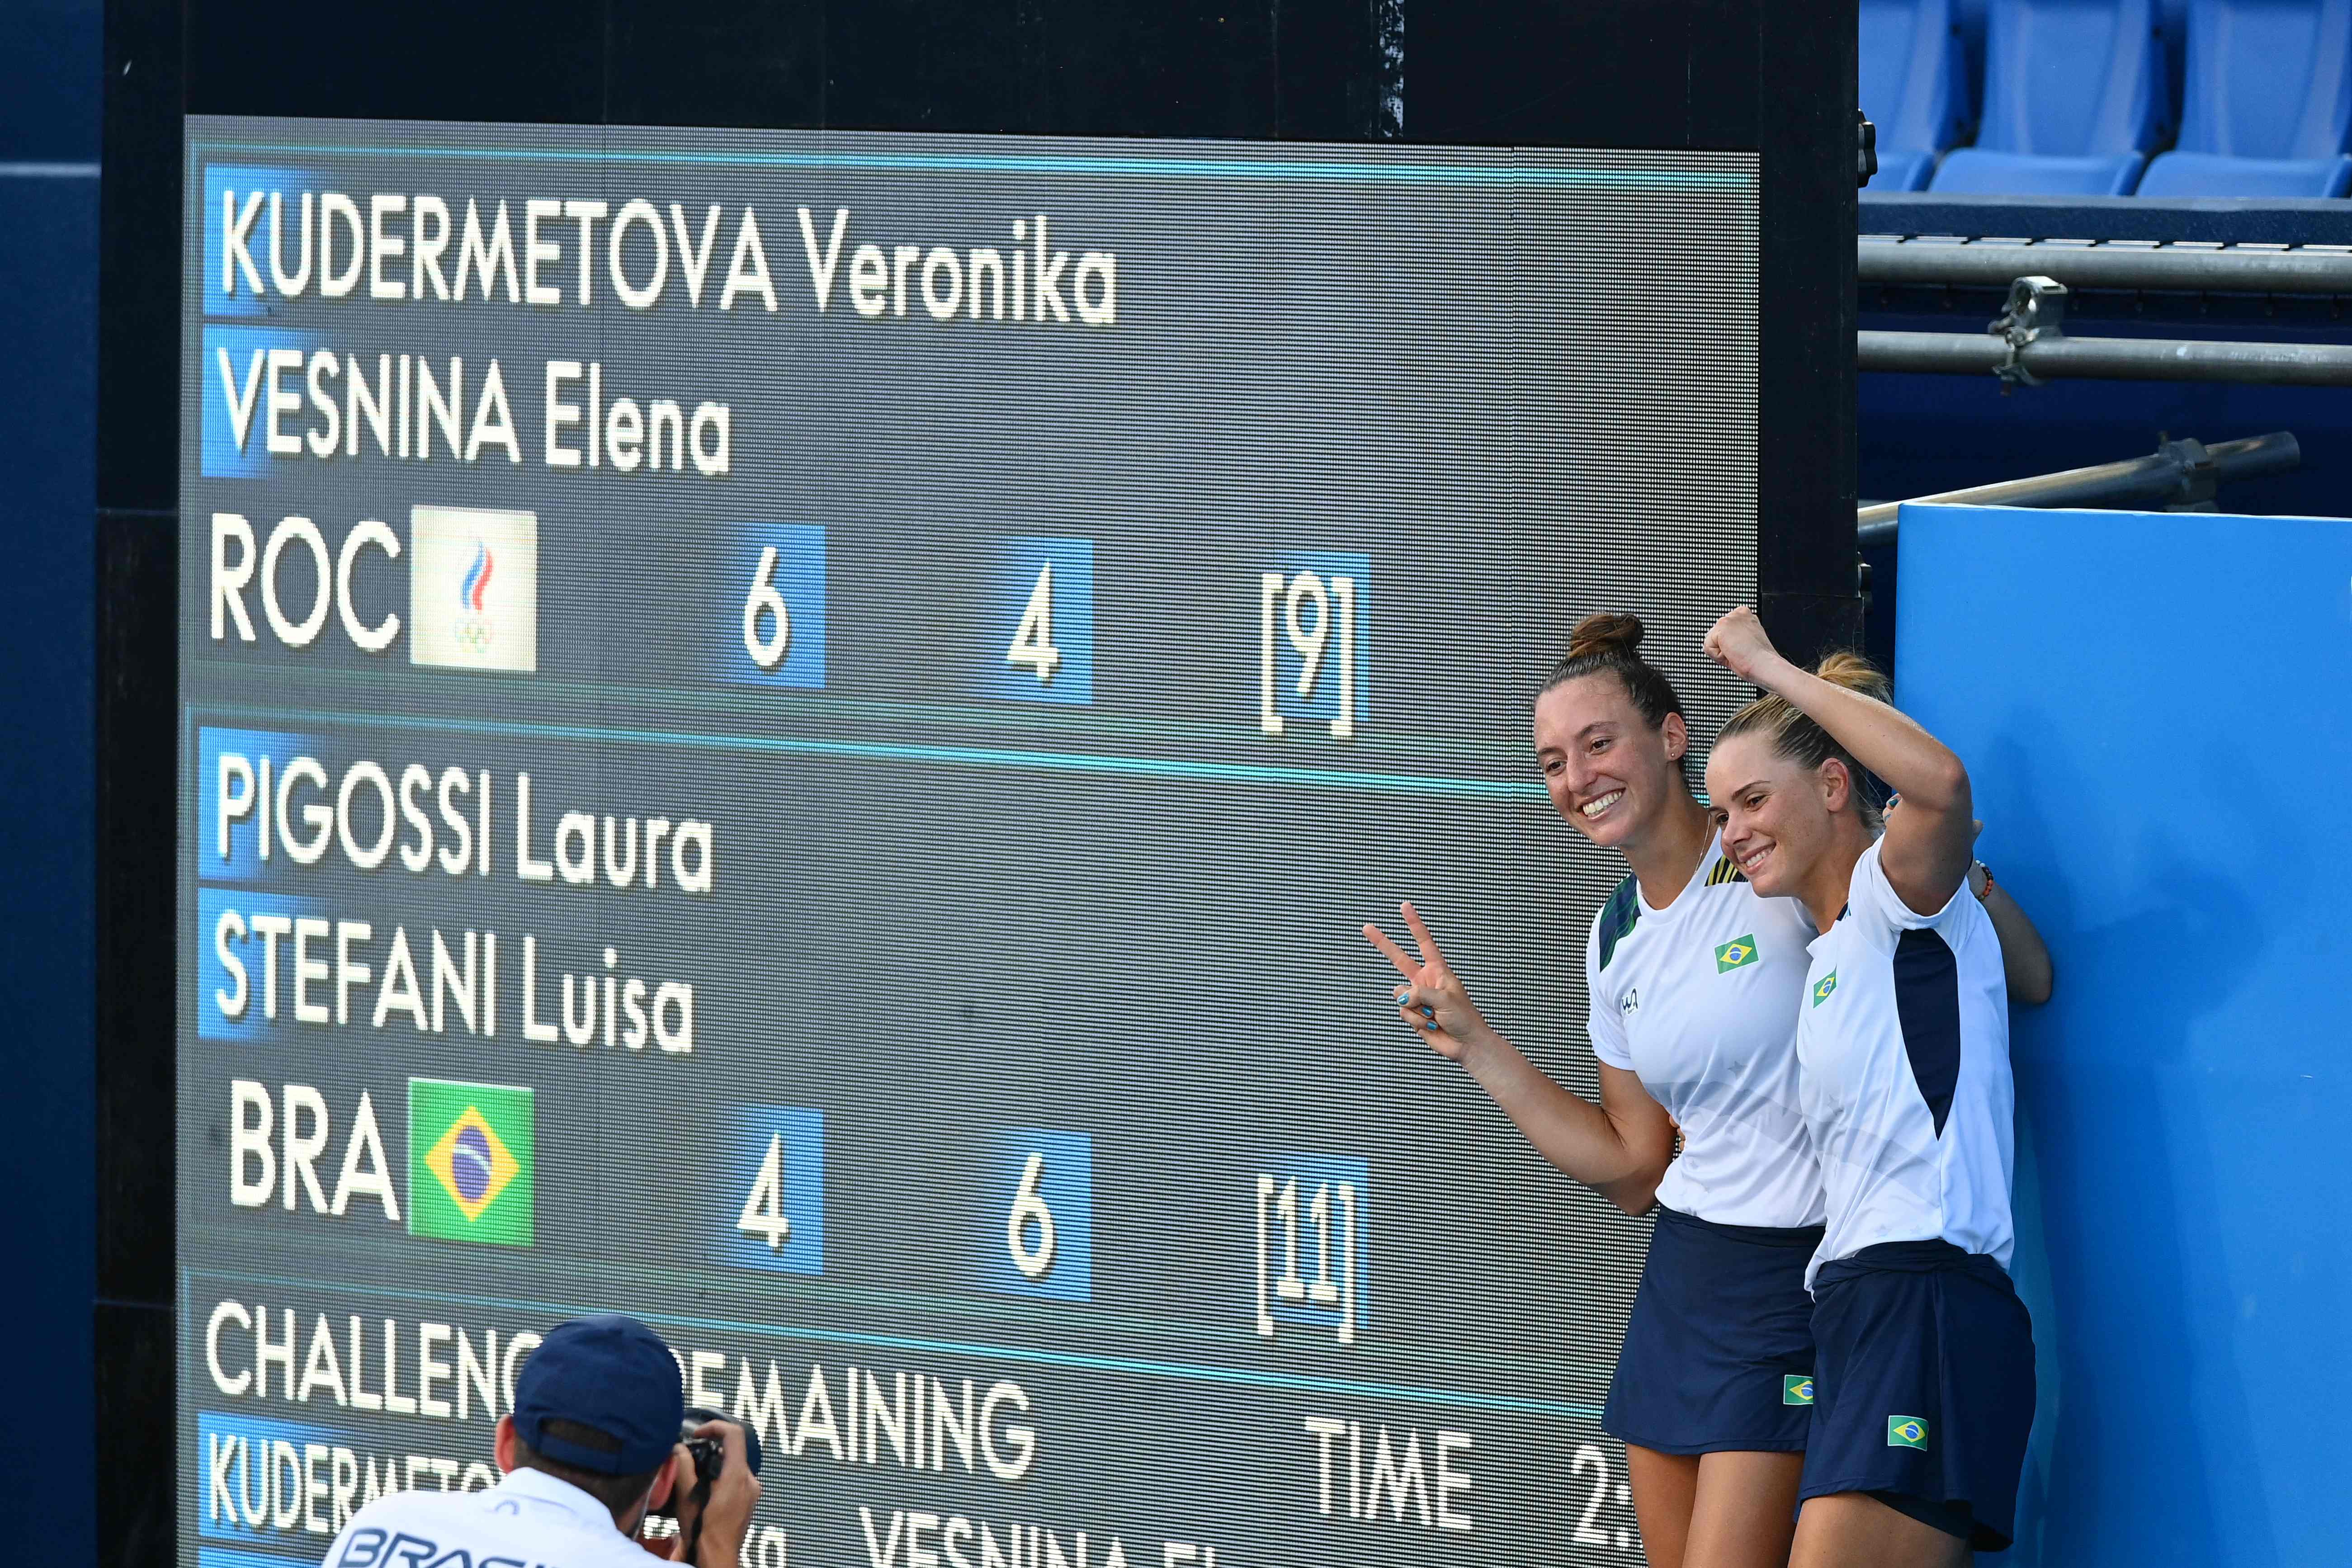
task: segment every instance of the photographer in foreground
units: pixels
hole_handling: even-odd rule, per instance
[[[607,1315],[568,1321],[552,1330],[525,1362],[515,1380],[513,1412],[497,1425],[494,1459],[505,1477],[497,1486],[478,1492],[404,1492],[381,1499],[354,1514],[323,1558],[324,1568],[393,1568],[395,1563],[467,1561],[478,1566],[560,1563],[566,1568],[646,1568],[649,1556],[710,1568],[738,1568],[760,1491],[758,1442],[732,1420],[688,1421],[677,1363],[660,1338],[633,1318]],[[680,1526],[675,1539],[640,1541],[647,1515],[673,1515]]]

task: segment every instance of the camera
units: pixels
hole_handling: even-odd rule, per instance
[[[696,1407],[688,1409],[681,1423],[680,1441],[693,1459],[696,1479],[687,1497],[697,1502],[707,1500],[709,1490],[723,1470],[725,1448],[721,1437],[698,1436],[698,1428],[713,1421],[727,1420],[742,1429],[748,1467],[755,1476],[761,1471],[763,1460],[762,1447],[756,1431],[717,1410]],[[660,1517],[676,1517],[680,1498],[675,1492],[663,1507],[650,1511]]]

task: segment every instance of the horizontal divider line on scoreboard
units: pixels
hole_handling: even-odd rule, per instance
[[[1526,780],[1492,780],[1143,756],[791,737],[715,734],[422,715],[354,714],[206,704],[204,712],[257,717],[278,724],[373,725],[590,742],[618,741],[654,745],[851,757],[865,760],[924,761],[992,766],[1202,779],[1241,784],[1278,784],[1394,794],[1434,794],[1532,802],[1543,796],[1541,784]]]
[[[1021,729],[1033,731],[1044,724],[1103,745],[1135,738],[1171,743],[1234,744],[1237,730],[1233,721],[1089,707],[1049,712],[1038,707],[1006,704],[972,705],[810,690],[795,694],[794,712],[867,725],[950,725],[977,730]],[[745,711],[742,692],[610,681],[565,680],[543,675],[524,679],[485,677],[485,687],[544,700],[544,705],[559,706],[566,700],[653,709],[664,705],[724,715]],[[1492,763],[1527,774],[1530,799],[1537,790],[1527,741],[1441,732],[1407,735],[1359,731],[1344,753],[1375,759],[1407,752],[1415,757]],[[340,687],[375,701],[383,689],[377,672],[327,669],[310,671],[310,700],[329,700],[328,688]],[[264,717],[278,710],[215,688],[205,692],[199,705],[205,711]],[[260,667],[215,667],[205,674],[246,689]],[[1242,739],[1255,742],[1258,732],[1244,728]],[[260,685],[257,689],[276,692],[279,685]]]
[[[1398,1399],[1454,1407],[1598,1421],[1600,1405],[1525,1396],[1486,1394],[1345,1378],[1100,1354],[994,1345],[980,1342],[846,1330],[784,1326],[646,1310],[636,1314],[651,1324],[937,1354],[975,1357],[1079,1370],[1103,1371],[1309,1393]],[[192,1268],[186,1270],[183,1288],[199,1279],[309,1290],[335,1290],[374,1297],[490,1308],[538,1314],[557,1322],[581,1310],[574,1306],[475,1293],[415,1289],[236,1273]]]
[[[1034,173],[1223,179],[1332,181],[1402,184],[1551,184],[1631,187],[1754,189],[1759,178],[1752,171],[1697,171],[1354,163],[1297,160],[1159,159],[1076,154],[943,154],[829,152],[797,153],[635,149],[509,149],[439,146],[353,146],[327,143],[210,142],[190,144],[191,158],[206,153],[333,154],[546,161],[996,173]]]

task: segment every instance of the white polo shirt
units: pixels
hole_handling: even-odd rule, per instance
[[[1988,914],[1964,884],[1940,911],[1926,916],[1910,910],[1892,889],[1880,865],[1880,843],[1864,852],[1852,874],[1847,910],[1815,941],[1797,1034],[1805,1113],[1822,1164],[1828,1210],[1826,1234],[1808,1271],[1808,1287],[1820,1265],[1882,1242],[1940,1238],[2008,1266],[2014,1247],[2011,1200],[2013,1155],[2013,1085],[2009,1053],[2007,992],[1999,939]]]
[[[470,1568],[647,1568],[655,1561],[642,1545],[620,1533],[608,1509],[587,1492],[541,1471],[520,1468],[508,1474],[497,1486],[477,1492],[407,1491],[383,1498],[355,1513],[322,1559],[322,1568],[406,1568],[409,1564],[462,1563]]]
[[[1786,1228],[1822,1223],[1824,1204],[1800,1101],[1794,1030],[1813,928],[1796,900],[1760,897],[1712,840],[1683,891],[1663,910],[1648,905],[1633,876],[1622,882],[1595,920],[1588,942],[1589,1033],[1600,1061],[1633,1072],[1680,1126],[1684,1145],[1657,1188],[1660,1204],[1716,1223]]]

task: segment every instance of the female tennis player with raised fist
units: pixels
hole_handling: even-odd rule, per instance
[[[1753,612],[1741,607],[1721,618],[1704,641],[1707,654],[1767,693],[1728,721],[1711,752],[1706,772],[1725,851],[1757,891],[1801,902],[1818,931],[1795,1015],[1799,1097],[1823,1183],[1825,1232],[1804,1278],[1813,1296],[1814,1400],[1792,1555],[1794,1568],[1956,1568],[1975,1550],[2006,1549],[2035,1397],[2032,1324],[2011,1280],[2013,1106],[2003,953],[1994,923],[1971,883],[1974,827],[1969,774],[1955,753],[1890,705],[1885,679],[1853,655],[1832,656],[1810,674],[1779,655]],[[1903,797],[1881,834],[1874,776]]]

